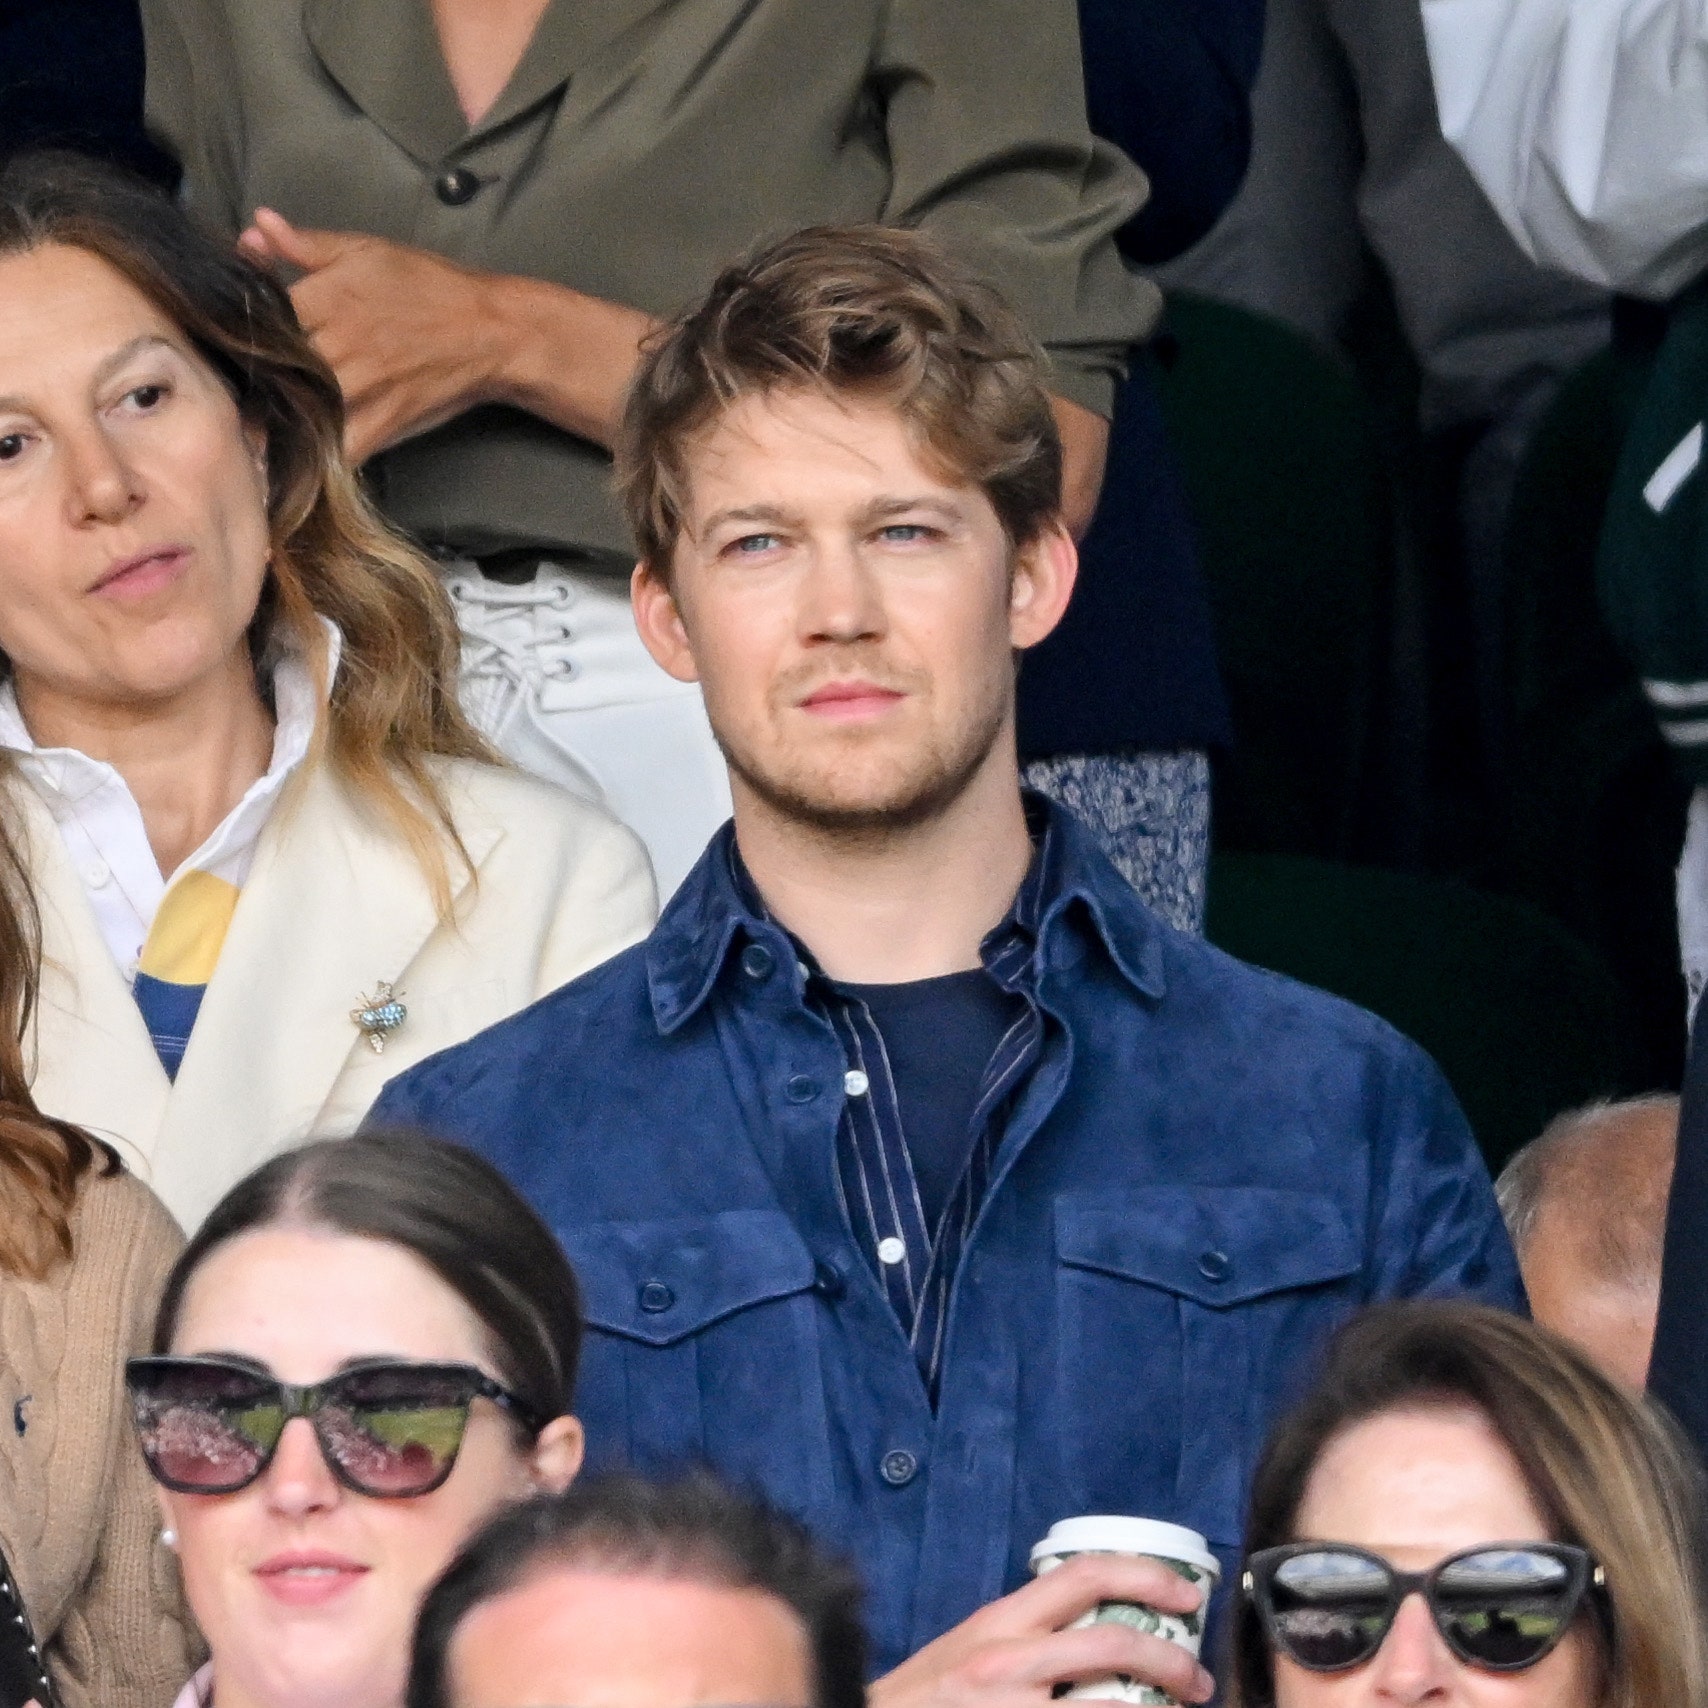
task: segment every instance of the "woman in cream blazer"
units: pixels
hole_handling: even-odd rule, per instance
[[[312,769],[263,834],[175,1081],[168,1081],[132,993],[97,932],[87,899],[43,805],[19,790],[36,850],[46,964],[37,1015],[35,1096],[42,1107],[107,1139],[191,1229],[229,1186],[276,1151],[313,1133],[351,1132],[390,1076],[437,1050],[466,1039],[645,935],[653,912],[651,881],[632,836],[593,807],[520,773],[455,760],[444,766],[443,784],[472,869],[456,873],[454,918],[442,920],[411,853],[375,826],[328,768]],[[391,986],[406,1015],[375,1052],[354,1017],[383,984]]]
[[[0,173],[0,940],[21,944],[22,974],[0,984],[0,1026],[24,1026],[36,1104],[110,1142],[188,1228],[257,1162],[314,1131],[349,1131],[391,1075],[514,1011],[645,934],[656,908],[650,871],[637,839],[590,804],[503,767],[464,719],[455,699],[457,628],[432,566],[377,518],[344,463],[337,384],[302,334],[283,289],[253,263],[202,237],[166,199],[100,168],[64,160],[15,163]]]

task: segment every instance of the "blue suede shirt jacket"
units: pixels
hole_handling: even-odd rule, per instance
[[[1482,1163],[1446,1083],[1422,1052],[1370,1015],[1174,933],[1152,916],[1077,825],[1052,808],[1033,952],[1046,1036],[1035,1068],[1013,1097],[952,1293],[935,1410],[896,1314],[855,1240],[839,1189],[836,1142],[846,1063],[835,1033],[804,999],[804,974],[789,936],[742,904],[726,826],[647,941],[466,1044],[433,1057],[391,1083],[370,1122],[411,1122],[469,1144],[505,1170],[562,1238],[585,1288],[590,1332],[578,1397],[593,1465],[660,1471],[700,1461],[788,1507],[862,1566],[877,1666],[885,1669],[1026,1578],[1028,1548],[1059,1517],[1100,1511],[1155,1516],[1201,1530],[1232,1570],[1253,1465],[1276,1409],[1308,1380],[1324,1335],[1366,1300],[1459,1292],[1518,1307],[1522,1289]]]

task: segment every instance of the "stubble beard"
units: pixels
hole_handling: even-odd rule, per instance
[[[850,848],[869,847],[939,819],[964,795],[996,749],[1006,727],[1009,705],[997,694],[979,716],[945,739],[900,756],[888,775],[858,786],[838,788],[836,778],[810,766],[766,766],[714,728],[714,735],[732,773],[771,813],[827,842]],[[871,762],[858,753],[850,755],[850,769],[860,769]]]

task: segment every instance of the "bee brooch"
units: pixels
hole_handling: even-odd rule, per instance
[[[351,1011],[350,1017],[375,1053],[382,1054],[388,1037],[405,1023],[409,1012],[402,999],[403,992],[395,991],[391,981],[379,981],[372,996],[359,997],[360,1006]]]

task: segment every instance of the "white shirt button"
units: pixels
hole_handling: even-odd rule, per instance
[[[877,1246],[877,1255],[881,1263],[887,1266],[891,1266],[901,1263],[906,1255],[906,1245],[900,1237],[891,1236],[880,1240]]]
[[[857,1097],[865,1095],[869,1088],[869,1077],[861,1070],[849,1070],[844,1076],[844,1087],[846,1095],[850,1097]]]
[[[104,862],[97,860],[90,862],[83,867],[81,875],[84,883],[87,887],[95,889],[102,888],[110,882],[112,874],[109,866]]]

